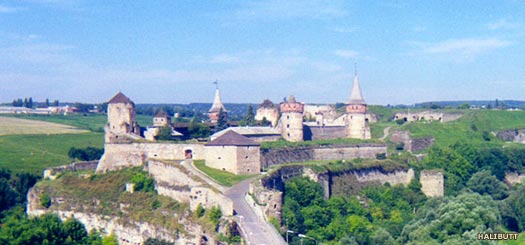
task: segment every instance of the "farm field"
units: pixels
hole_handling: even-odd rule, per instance
[[[56,166],[67,164],[72,161],[68,156],[68,152],[71,147],[82,148],[90,146],[99,148],[103,147],[104,138],[102,133],[89,132],[78,134],[59,134],[19,135],[10,135],[0,136],[0,168],[5,168],[15,172],[30,172],[36,174],[41,174],[42,170],[47,167]]]
[[[9,115],[9,117],[42,121],[50,122],[68,125],[83,129],[89,130],[95,132],[104,132],[104,127],[107,122],[107,116],[102,114],[90,115],[83,116],[85,115],[68,115],[67,116],[61,115]],[[137,115],[137,120],[140,126],[146,126],[152,124],[152,117],[144,115]]]
[[[16,117],[12,116],[4,117],[0,117],[0,168],[5,168],[15,172],[30,172],[36,174],[41,174],[43,169],[47,167],[56,166],[67,164],[73,161],[68,157],[68,152],[71,147],[82,148],[90,146],[99,148],[103,148],[104,138],[103,133],[89,131],[99,125],[103,126],[105,122],[105,116],[84,117],[80,116],[25,116]],[[35,120],[37,119],[47,119],[45,120]]]
[[[7,135],[35,134],[71,134],[86,133],[90,131],[78,128],[67,125],[49,122],[32,120],[10,117],[0,117],[0,136]]]

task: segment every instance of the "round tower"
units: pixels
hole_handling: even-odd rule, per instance
[[[349,101],[346,105],[346,118],[347,136],[348,138],[367,139],[371,139],[370,128],[367,121],[366,117],[367,107],[366,103],[363,98],[361,91],[357,74],[355,74],[353,86]]]
[[[279,117],[279,110],[277,106],[271,101],[269,99],[265,99],[258,107],[256,112],[255,119],[255,120],[260,122],[266,120],[271,123],[271,124],[274,128],[277,124],[277,121]]]
[[[140,128],[136,120],[136,115],[135,106],[133,102],[127,97],[123,93],[119,92],[108,103],[107,114],[108,118],[108,122],[105,128],[105,139],[106,143],[116,143],[125,140],[122,136],[130,134],[140,135]]]
[[[303,141],[303,120],[304,104],[296,101],[294,96],[290,96],[288,101],[284,101],[280,103],[281,119],[281,133],[284,139],[288,141],[297,142]]]

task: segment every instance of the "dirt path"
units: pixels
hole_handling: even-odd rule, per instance
[[[385,137],[388,137],[390,129],[391,129],[391,126],[386,127],[383,131],[384,133],[384,135],[379,139],[383,141],[387,138]]]

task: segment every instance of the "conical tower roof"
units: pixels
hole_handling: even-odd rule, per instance
[[[357,74],[355,74],[353,85],[348,104],[366,104],[363,98],[359,82]]]
[[[121,92],[118,92],[113,98],[108,101],[109,104],[120,103],[126,103],[133,104],[133,102],[126,96]]]
[[[219,112],[221,108],[224,111],[222,112],[227,112],[227,111],[224,106],[221,99],[219,90],[220,89],[216,88],[214,100],[211,108],[209,111],[210,113],[215,112]]]

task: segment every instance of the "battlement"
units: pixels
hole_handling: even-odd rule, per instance
[[[304,111],[304,104],[296,101],[294,96],[290,96],[288,101],[281,102],[280,107],[281,112],[284,113],[301,113],[301,115]]]
[[[367,106],[364,104],[350,104],[346,105],[346,113],[356,113],[365,114],[367,110]]]

